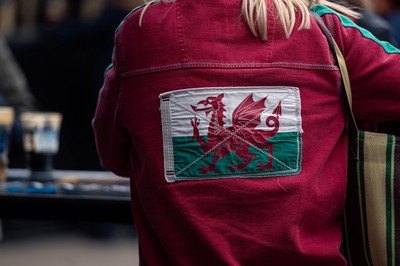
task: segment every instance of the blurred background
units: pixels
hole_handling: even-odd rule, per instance
[[[113,224],[97,224],[81,222],[68,222],[68,223],[49,221],[29,220],[3,220],[3,235],[0,244],[0,265],[5,266],[20,266],[24,265],[35,266],[51,265],[58,266],[139,266],[137,241],[133,226],[129,225]]]
[[[64,115],[60,139],[60,149],[55,162],[55,167],[59,169],[101,169],[96,154],[91,125],[98,94],[102,84],[104,71],[111,62],[111,55],[113,47],[113,36],[115,30],[126,15],[136,6],[142,3],[138,0],[0,0],[0,32],[5,37],[13,55],[22,71],[27,84],[27,89],[34,96],[33,103],[34,107],[42,111],[52,111],[60,112]],[[18,158],[15,149],[11,155],[17,157],[10,161],[12,167],[20,167],[25,163],[22,157]]]
[[[114,31],[122,20],[131,10],[143,2],[136,0],[0,0],[0,105],[13,106],[17,113],[25,111],[49,111],[63,113],[63,119],[60,135],[60,149],[54,160],[54,169],[102,171],[96,153],[91,124],[99,91],[102,84],[104,71],[111,62]],[[130,266],[138,265],[137,240],[134,224],[94,222],[80,221],[78,216],[75,221],[26,220],[6,219],[0,220],[0,266],[41,265],[73,265],[80,266],[97,265]],[[25,157],[22,143],[20,123],[16,115],[9,156],[10,168],[26,168]]]

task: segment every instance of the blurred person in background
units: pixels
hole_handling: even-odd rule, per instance
[[[14,108],[16,112],[14,125],[12,129],[9,156],[10,162],[9,167],[25,167],[25,154],[23,148],[21,123],[20,125],[19,114],[24,111],[33,111],[37,110],[37,102],[30,90],[25,74],[20,67],[13,54],[4,36],[0,34],[0,106],[10,106]]]
[[[39,101],[41,110],[57,111],[63,113],[64,117],[60,134],[60,149],[55,159],[55,168],[60,169],[89,170],[103,170],[100,166],[96,152],[91,125],[92,118],[105,69],[108,65],[113,47],[112,36],[121,21],[140,1],[120,0],[40,0],[37,17],[39,29],[36,38],[33,42],[26,44],[17,43],[14,47],[22,65],[32,84],[32,91]]]
[[[0,38],[0,103],[10,105],[21,111],[33,110],[50,111],[57,111],[63,113],[64,118],[60,134],[60,152],[54,157],[56,169],[89,170],[104,170],[99,164],[92,135],[91,122],[100,87],[99,81],[103,76],[105,67],[109,64],[110,56],[113,46],[112,37],[121,20],[128,14],[135,5],[136,1],[106,0],[40,0],[35,10],[35,29],[27,36],[23,36],[27,31],[11,36],[11,49],[7,46],[4,38]],[[23,152],[22,139],[21,135],[16,135],[12,141],[13,146],[10,152],[11,167],[25,168],[25,156]],[[109,237],[113,236],[115,225],[98,223],[84,225],[85,231],[94,237]],[[32,85],[31,92],[28,87],[28,81]],[[21,133],[18,126],[14,132]],[[18,144],[17,152],[13,147]],[[1,97],[4,91],[6,97]]]
[[[31,111],[36,109],[35,99],[31,92],[25,75],[21,69],[6,41],[5,37],[0,34],[0,101],[1,105],[11,106],[16,109],[17,112],[26,111]]]
[[[355,21],[358,25],[366,29],[372,33],[376,37],[380,40],[386,41],[395,46],[398,47],[399,43],[399,39],[396,39],[395,31],[391,24],[380,16],[374,9],[374,2],[371,0],[348,0],[344,3],[350,4],[352,6],[357,8],[356,10],[360,13],[360,17]]]
[[[399,44],[400,42],[400,1],[398,0],[377,0],[375,4],[375,8],[376,12],[382,16],[385,20],[387,20],[394,30],[396,39]]]

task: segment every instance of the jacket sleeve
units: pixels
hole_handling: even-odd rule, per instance
[[[130,159],[131,145],[130,136],[120,116],[119,101],[122,86],[119,72],[119,52],[118,50],[120,38],[120,31],[117,31],[115,38],[115,46],[112,58],[112,63],[107,69],[105,75],[104,83],[99,95],[98,101],[95,114],[93,121],[93,126],[97,150],[101,165],[105,169],[113,172],[117,175],[127,177],[130,175]]]
[[[345,58],[349,74],[352,89],[353,103],[353,111],[357,121],[365,123],[378,123],[386,121],[400,121],[400,51],[393,46],[386,42],[379,40],[368,31],[360,27],[349,19],[332,11],[328,11],[322,17],[328,27],[331,31]]]

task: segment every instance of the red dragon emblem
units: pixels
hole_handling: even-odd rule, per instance
[[[204,100],[198,102],[196,106],[191,106],[194,112],[204,112],[207,117],[211,115],[207,136],[208,136],[208,141],[203,140],[200,136],[198,127],[201,121],[196,117],[190,120],[193,128],[193,134],[192,139],[196,140],[205,153],[214,152],[212,163],[208,167],[203,165],[200,171],[204,174],[212,172],[219,172],[215,167],[220,157],[224,158],[229,153],[234,152],[243,161],[235,166],[232,162],[229,170],[233,172],[244,169],[257,156],[249,152],[249,147],[252,146],[261,149],[266,149],[268,153],[268,160],[266,164],[258,162],[258,168],[264,170],[273,169],[272,160],[274,145],[267,140],[278,133],[279,127],[279,117],[281,114],[281,104],[280,102],[270,116],[266,117],[266,126],[272,130],[255,129],[261,122],[261,115],[266,108],[265,103],[267,96],[257,101],[253,101],[253,94],[248,95],[236,108],[232,114],[232,126],[224,128],[225,106],[222,101],[224,94],[217,95],[219,96],[208,97]]]

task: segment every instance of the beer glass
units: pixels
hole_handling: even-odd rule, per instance
[[[27,166],[31,173],[30,180],[45,181],[52,181],[53,177],[52,173],[53,167],[53,157],[58,152],[59,146],[59,135],[62,118],[62,114],[57,112],[23,112],[21,115],[21,122],[23,130],[23,143],[26,156]]]

